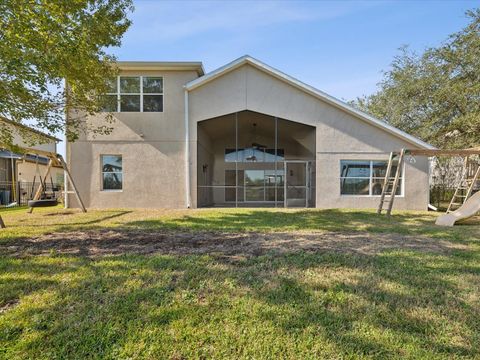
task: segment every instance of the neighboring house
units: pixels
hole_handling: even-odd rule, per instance
[[[83,134],[77,142],[67,144],[67,158],[83,199],[88,207],[105,208],[109,207],[174,208],[221,206],[244,206],[342,208],[372,208],[377,206],[389,154],[402,148],[419,149],[433,149],[430,145],[358,110],[251,57],[244,56],[206,75],[200,62],[119,62],[120,76],[113,82],[106,111],[111,111],[115,120],[113,132],[108,135]],[[394,205],[398,208],[425,210],[429,201],[428,158],[417,157],[416,161],[405,161],[398,197]],[[90,125],[104,125],[105,112],[86,118]]]
[[[24,204],[31,196],[32,190],[40,184],[39,173],[43,175],[45,173],[49,160],[45,155],[23,154],[17,153],[4,149],[0,146],[0,206],[16,202]],[[57,143],[61,140],[21,124],[0,117],[0,129],[4,130],[8,128],[9,132],[13,134],[13,144],[20,147],[56,153],[57,149]],[[63,183],[63,169],[58,167],[53,167],[47,179],[47,183],[50,187],[52,183],[56,185]]]

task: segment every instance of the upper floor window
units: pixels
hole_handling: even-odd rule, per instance
[[[163,77],[137,76],[120,76],[109,82],[109,87],[104,104],[103,111],[108,112],[163,112]]]

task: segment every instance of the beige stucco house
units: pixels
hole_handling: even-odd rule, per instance
[[[48,157],[36,154],[18,154],[5,148],[0,145],[0,207],[11,203],[15,203],[25,205],[28,200],[32,197],[35,190],[40,184],[40,176],[45,174],[49,160]],[[18,147],[55,153],[57,152],[57,144],[60,139],[24,125],[15,122],[2,117],[0,117],[0,131],[8,132],[12,137],[12,144]],[[50,188],[60,186],[63,182],[64,172],[62,167],[53,166],[46,180],[46,186]]]
[[[130,207],[153,208],[191,208],[217,206],[230,207],[258,207],[372,208],[377,206],[389,154],[402,148],[432,149],[430,145],[358,110],[249,56],[244,56],[206,75],[200,62],[119,62],[120,76],[112,81],[111,91],[107,97],[105,112],[86,118],[90,126],[103,125],[107,111],[111,112],[115,120],[112,133],[108,135],[83,134],[76,142],[67,144],[67,160],[86,206],[95,208]],[[425,210],[429,200],[428,159],[418,158],[404,163],[401,185],[394,205],[398,208]],[[76,204],[71,197],[71,207]]]

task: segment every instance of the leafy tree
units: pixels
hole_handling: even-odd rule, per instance
[[[1,0],[0,5],[0,115],[16,122],[32,122],[36,128],[51,133],[65,130],[69,139],[74,141],[82,127],[82,116],[73,117],[66,128],[64,112],[74,109],[80,110],[78,114],[91,114],[97,111],[101,105],[100,96],[107,91],[107,79],[115,75],[114,58],[106,53],[106,49],[112,46],[119,46],[122,36],[131,24],[126,15],[133,10],[131,0]],[[11,143],[12,135],[8,128],[1,128],[0,142]],[[65,79],[69,85],[67,103]],[[97,128],[100,133],[108,128]]]
[[[451,35],[440,47],[427,49],[420,55],[413,53],[406,47],[401,48],[400,54],[394,58],[391,69],[384,74],[384,79],[380,82],[378,93],[358,99],[352,103],[365,111],[385,120],[395,126],[442,148],[457,148],[478,146],[480,142],[480,8],[466,13],[471,21],[464,29]]]

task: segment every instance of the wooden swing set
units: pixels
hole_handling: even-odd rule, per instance
[[[396,193],[400,184],[400,178],[402,173],[402,169],[406,156],[423,156],[430,157],[443,156],[452,157],[456,156],[464,158],[464,165],[460,180],[456,188],[453,196],[448,206],[447,213],[454,211],[464,204],[472,194],[477,181],[480,181],[480,167],[477,162],[474,167],[469,160],[469,156],[480,155],[480,148],[474,148],[472,149],[446,150],[436,149],[429,150],[425,149],[403,149],[399,152],[391,152],[389,158],[385,178],[382,189],[379,205],[376,213],[381,215],[384,210],[387,215],[391,215]],[[390,176],[392,169],[396,164],[396,170],[393,178]]]
[[[82,211],[87,212],[72,176],[62,155],[52,152],[22,147],[17,147],[21,153],[25,154],[37,155],[36,170],[39,174],[40,183],[32,199],[28,201],[28,207],[29,205],[28,213],[32,213],[34,208],[39,207],[44,207],[55,206],[59,203],[55,196],[50,198],[45,198],[45,194],[46,182],[53,166],[62,167],[66,175],[66,179],[70,184]],[[49,159],[45,172],[43,176],[39,173],[38,166],[38,158],[40,155]],[[0,214],[0,228],[5,228],[6,226]],[[0,143],[0,148],[8,148]],[[65,197],[70,192],[64,191]]]

